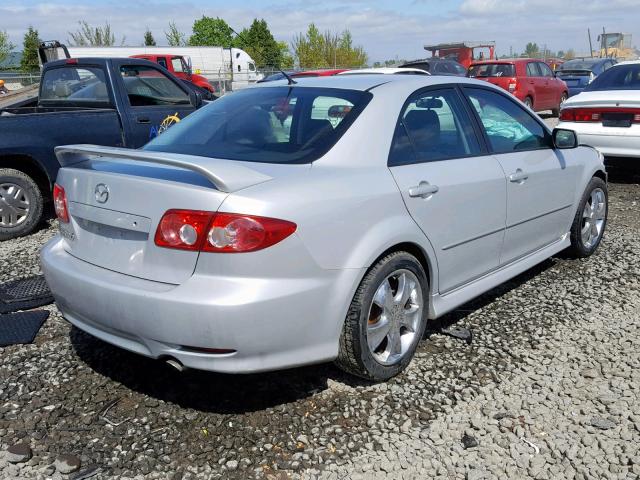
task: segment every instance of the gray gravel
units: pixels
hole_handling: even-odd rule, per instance
[[[67,325],[55,307],[33,345],[0,348],[0,478],[71,478],[55,471],[55,460],[64,455],[78,457],[81,472],[99,466],[102,472],[90,478],[332,478],[440,478],[444,479],[535,478],[543,479],[640,478],[640,338],[638,330],[640,305],[640,177],[624,174],[613,178],[609,229],[598,253],[587,261],[553,258],[447,316],[442,323],[463,325],[474,330],[473,345],[436,334],[428,334],[408,372],[386,383],[373,385],[360,382],[327,365],[249,376],[233,376],[191,371],[180,375],[161,364],[114,348]],[[0,282],[38,272],[36,251],[55,231],[53,224],[33,236],[0,244]],[[8,463],[6,448],[19,443],[30,444],[33,457],[22,463]]]

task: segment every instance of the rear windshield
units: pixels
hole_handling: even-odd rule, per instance
[[[493,63],[473,65],[471,65],[467,73],[468,77],[515,77],[515,67],[513,64]]]
[[[229,94],[190,115],[146,145],[145,150],[168,152],[234,160],[270,163],[309,163],[323,155],[334,145],[364,108],[373,96],[368,92],[338,89],[277,86],[279,87],[249,88]]]
[[[604,90],[640,90],[640,64],[631,64],[629,65],[620,65],[612,67],[597,77],[592,83],[587,86],[585,90],[591,91]]]
[[[573,60],[575,61],[569,61],[560,66],[559,69],[560,72],[564,71],[583,70],[592,70],[597,62],[593,61]]]

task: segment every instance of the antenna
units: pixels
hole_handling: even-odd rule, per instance
[[[278,71],[284,75],[284,76],[287,80],[289,85],[297,84],[297,82],[288,74],[284,71],[282,69],[278,68]]]

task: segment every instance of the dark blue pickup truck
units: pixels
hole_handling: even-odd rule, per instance
[[[79,143],[138,148],[203,104],[202,96],[155,63],[140,59],[116,58],[84,58],[62,60],[46,63],[42,73],[37,106],[0,110],[0,241],[26,234],[33,230],[41,220],[44,203],[49,200],[59,165],[54,153],[54,146]]]

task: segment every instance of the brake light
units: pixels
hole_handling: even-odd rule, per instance
[[[509,79],[508,87],[508,91],[511,93],[515,92],[517,88],[517,78],[514,77]]]
[[[611,113],[618,114],[632,114],[632,123],[640,123],[640,110],[631,108],[604,107],[606,108],[563,108],[560,113],[560,121],[573,122],[601,122],[603,118],[603,114]]]
[[[186,210],[169,210],[163,216],[159,223],[155,236],[155,244],[162,247],[196,251],[227,253],[236,253],[256,251],[269,247],[283,240],[294,232],[297,228],[296,224],[288,221],[271,218],[247,215]]]
[[[68,64],[78,64],[78,59],[76,58],[69,58],[71,59],[67,59],[65,63]]]
[[[56,183],[53,190],[53,199],[55,212],[57,217],[61,222],[65,223],[69,223],[69,215],[67,203],[66,194],[64,188]]]
[[[207,240],[204,244],[203,251],[214,252],[235,253],[257,251],[271,246],[283,240],[294,232],[297,227],[295,223],[272,218],[224,213],[217,213],[214,218],[207,235]]]

